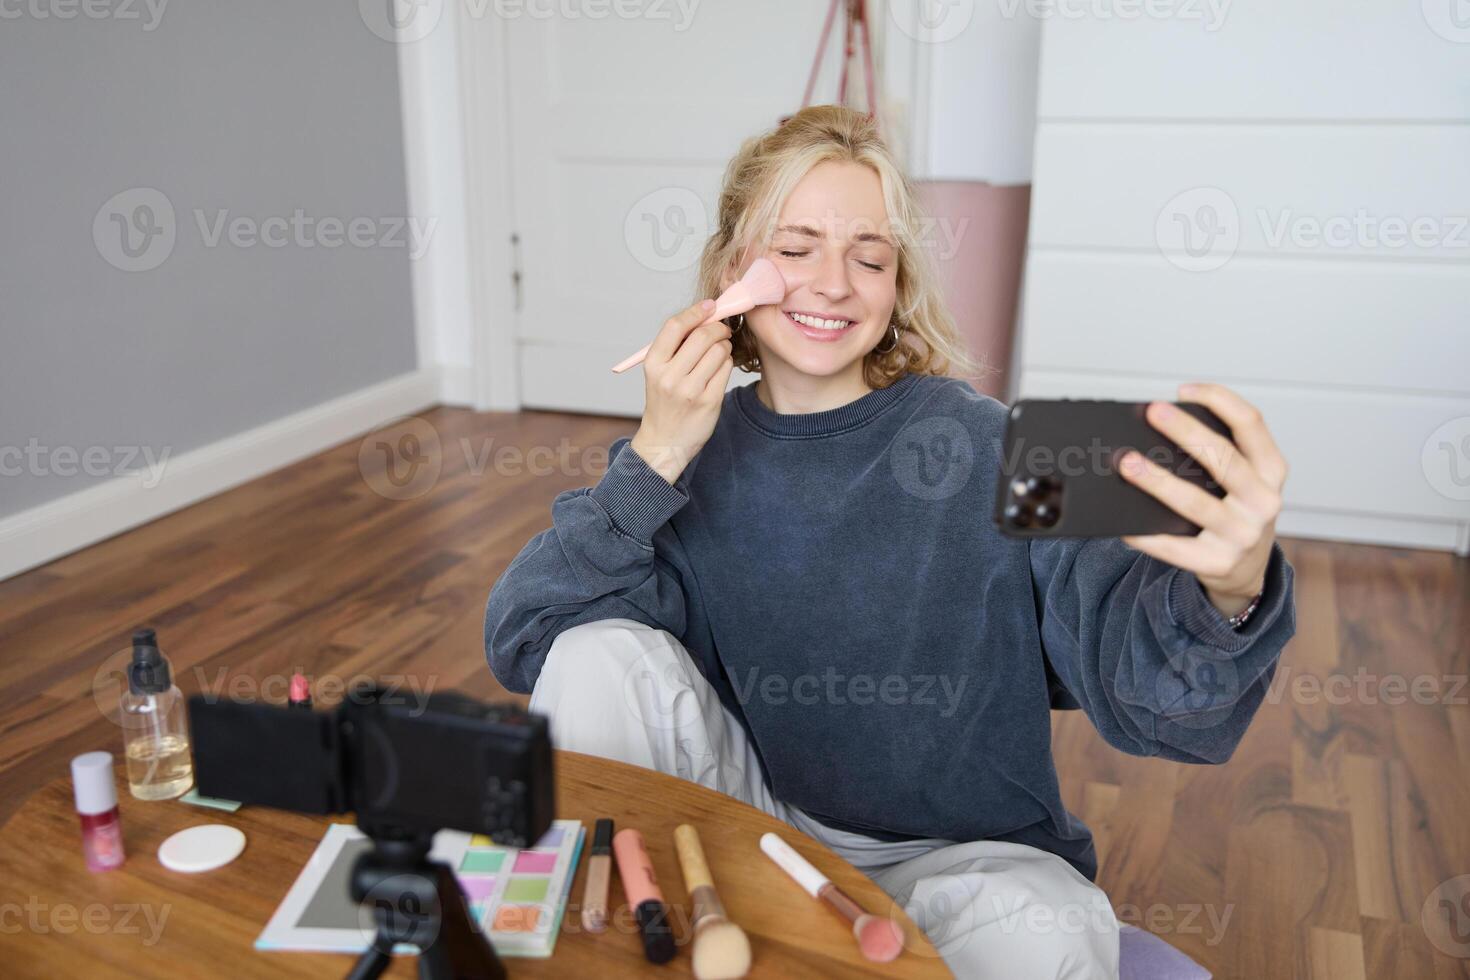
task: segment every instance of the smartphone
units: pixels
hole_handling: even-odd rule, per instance
[[[1194,535],[1201,529],[1138,487],[1128,483],[1118,470],[1118,462],[1128,449],[1135,449],[1168,471],[1220,498],[1226,493],[1195,458],[1155,429],[1145,418],[1146,402],[1023,399],[1012,405],[1006,428],[997,479],[993,519],[1002,533],[1016,537],[1110,537],[1151,534]],[[1206,407],[1191,403],[1174,404],[1228,440],[1232,440],[1228,426]]]

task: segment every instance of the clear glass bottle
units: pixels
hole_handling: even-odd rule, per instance
[[[144,628],[133,633],[133,657],[128,669],[128,687],[121,697],[121,718],[124,735],[126,768],[131,792],[137,799],[150,800],[172,799],[185,793],[193,784],[192,763],[184,700],[177,686],[172,683],[170,665],[159,650],[154,630]]]

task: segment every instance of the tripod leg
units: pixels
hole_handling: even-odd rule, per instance
[[[390,964],[392,957],[392,942],[388,943],[386,951],[381,947],[381,937],[379,937],[370,948],[361,955],[348,975],[346,980],[375,980],[382,975]]]
[[[352,898],[371,907],[378,926],[371,948],[362,955],[349,975],[349,980],[376,980],[388,966],[398,942],[418,947],[418,972],[421,980],[505,980],[506,972],[487,938],[469,918],[467,897],[447,864],[426,859],[431,840],[426,836],[405,846],[402,841],[377,842],[377,849],[361,855],[354,867],[351,889]]]
[[[507,974],[491,943],[472,921],[468,913],[468,899],[450,869],[445,865],[434,862],[435,883],[439,898],[440,928],[429,946],[420,952],[419,976],[424,980],[505,980]]]

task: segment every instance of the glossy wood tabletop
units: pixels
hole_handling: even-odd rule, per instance
[[[331,820],[247,806],[232,814],[176,802],[140,802],[129,797],[120,768],[118,778],[127,861],[120,870],[94,874],[84,868],[69,778],[59,778],[36,792],[0,831],[0,959],[6,977],[323,977],[344,976],[353,962],[349,955],[254,951],[252,944],[312,853]],[[950,976],[934,949],[912,923],[868,878],[817,843],[752,807],[692,783],[643,769],[572,753],[557,753],[557,817],[582,821],[590,834],[595,818],[606,817],[642,831],[669,909],[680,954],[665,966],[649,965],[627,914],[614,912],[609,930],[596,936],[581,929],[578,915],[586,864],[584,852],[554,955],[548,959],[504,958],[512,977],[688,976],[690,972],[690,905],[675,855],[672,830],[684,821],[697,826],[727,912],[750,936],[754,954],[752,977],[894,976]],[[758,838],[775,830],[871,912],[891,915],[906,929],[907,949],[893,964],[875,965],[861,959],[846,924],[793,883],[758,850]],[[193,876],[166,870],[155,857],[160,842],[179,829],[206,823],[231,824],[247,834],[246,850],[233,864]],[[388,976],[415,977],[414,960],[398,956]],[[616,910],[625,904],[615,875],[609,907]]]

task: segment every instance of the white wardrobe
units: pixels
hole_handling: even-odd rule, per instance
[[[1312,0],[1140,5],[1134,16],[1047,17],[1043,21],[1034,189],[1022,314],[1019,395],[1169,399],[1183,380],[1228,383],[1261,408],[1291,462],[1282,534],[1470,552],[1470,28],[1449,16],[1451,3],[1330,3]]]

